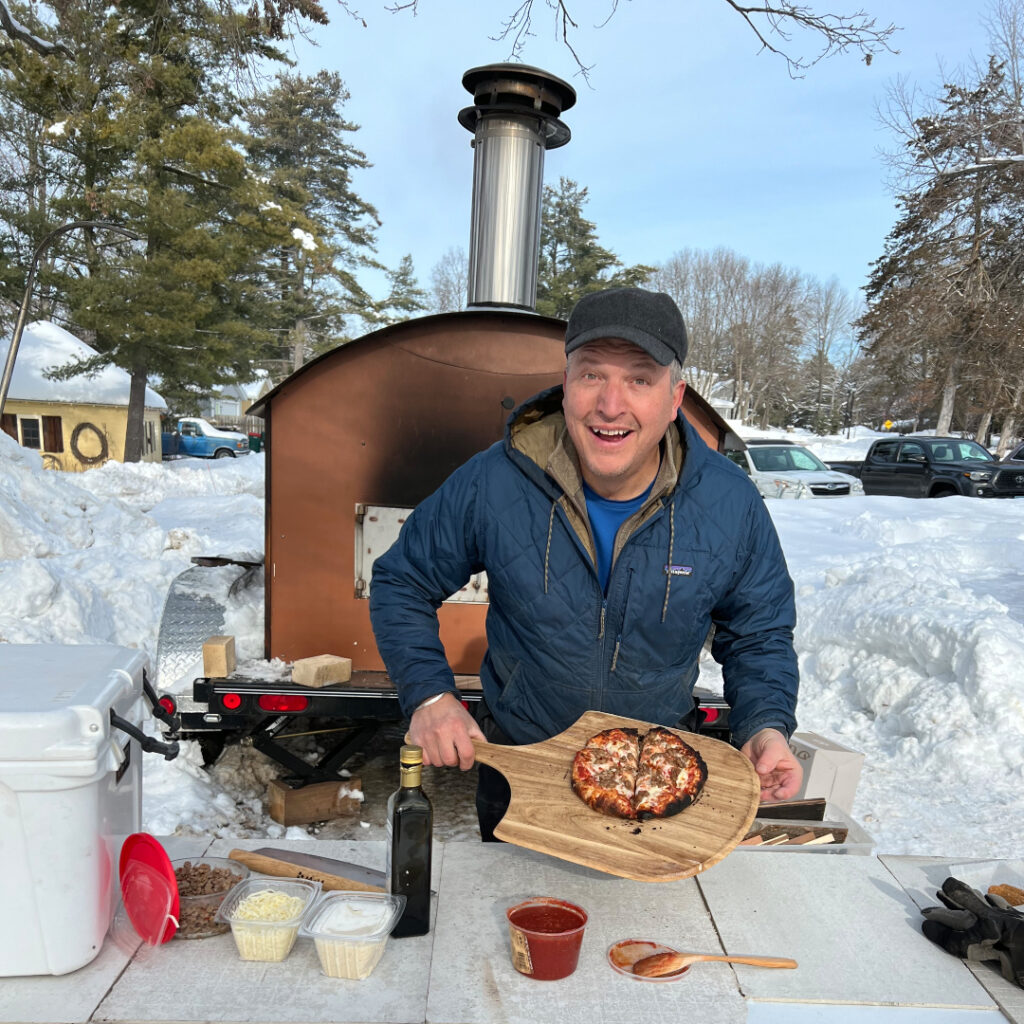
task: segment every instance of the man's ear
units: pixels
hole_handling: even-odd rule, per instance
[[[686,381],[681,381],[676,384],[673,390],[674,394],[674,413],[673,418],[678,414],[686,388]]]

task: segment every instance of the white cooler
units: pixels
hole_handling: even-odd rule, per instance
[[[0,976],[64,974],[86,965],[98,954],[119,899],[118,859],[124,838],[141,827],[141,750],[138,742],[110,724],[110,710],[139,728],[144,714],[142,679],[148,658],[140,651],[105,645],[0,645]]]

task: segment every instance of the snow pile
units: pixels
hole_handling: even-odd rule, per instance
[[[796,644],[801,666],[800,730],[818,732],[867,755],[853,815],[876,840],[876,852],[962,857],[1015,857],[1024,843],[1024,503],[951,497],[938,502],[877,496],[770,503],[796,586],[798,609]],[[78,475],[43,470],[39,458],[0,433],[0,642],[108,643],[144,648],[154,663],[160,615],[169,584],[200,554],[258,559],[263,545],[263,454],[238,459],[127,465],[111,462]],[[186,743],[177,761],[145,758],[144,827],[153,834],[193,833],[223,836],[306,837],[305,829],[282,829],[264,814],[263,801],[275,764],[228,749],[212,772],[205,772],[196,746]],[[263,641],[261,590],[248,587],[229,602],[225,630],[235,635],[240,658],[259,658]],[[831,458],[861,459],[874,433],[858,429],[851,439],[786,435]],[[239,569],[210,570],[209,591],[222,594]],[[721,674],[708,659],[700,683],[713,686]],[[159,681],[180,690],[191,681]],[[285,671],[278,662],[260,670]]]
[[[0,642],[109,643],[145,650],[154,657],[163,601],[172,580],[200,553],[259,557],[263,544],[262,455],[233,460],[184,460],[166,465],[146,463],[127,466],[113,462],[77,475],[44,470],[39,456],[0,434]]]
[[[802,728],[823,733],[867,755],[854,811],[885,852],[965,856],[1018,857],[1024,828],[1024,548],[1024,524],[1017,504],[956,497],[938,502],[886,497],[862,497],[846,501],[804,502],[799,512],[782,502],[772,508],[798,592],[797,644],[802,680],[798,716]]]

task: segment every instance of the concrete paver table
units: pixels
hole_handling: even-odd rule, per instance
[[[701,875],[671,883],[640,883],[614,877],[508,844],[436,843],[433,882],[436,892],[434,928],[427,936],[391,941],[381,963],[364,982],[324,977],[311,941],[300,937],[287,960],[275,965],[240,961],[230,934],[195,941],[175,940],[131,958],[109,939],[93,963],[67,976],[0,979],[0,1022],[236,1022],[242,1024],[603,1024],[638,1018],[658,1024],[853,1022],[857,1024],[999,1024],[1016,1019],[1010,998],[996,1000],[967,967],[922,937],[915,888],[935,883],[908,859],[739,849]],[[535,894],[556,896],[581,904],[589,915],[577,972],[563,981],[539,982],[519,974],[511,966],[505,909]],[[616,973],[607,962],[607,947],[623,938],[649,939],[685,950],[793,956],[801,965],[795,970],[770,970],[720,963],[699,963],[676,982],[650,983]],[[233,847],[283,846],[380,868],[384,861],[383,843],[342,841],[191,840],[161,839],[171,856],[224,855]]]

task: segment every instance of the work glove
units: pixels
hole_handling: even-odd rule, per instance
[[[954,877],[948,877],[936,895],[944,906],[924,908],[921,913],[926,919],[921,926],[924,935],[953,955],[972,961],[998,960],[1005,979],[1024,988],[1024,916],[999,896],[982,894]]]

